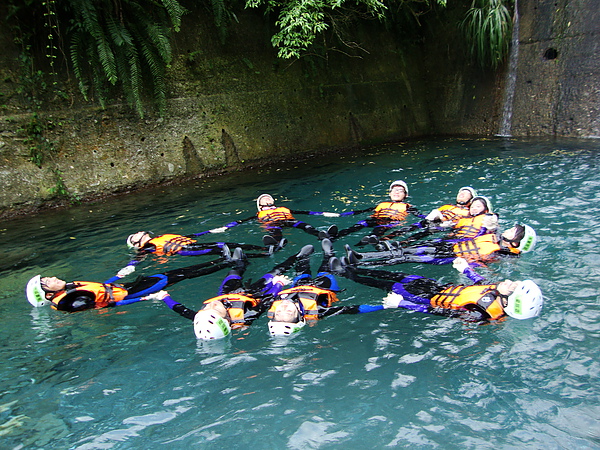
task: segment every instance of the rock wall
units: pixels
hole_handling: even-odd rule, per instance
[[[45,137],[55,146],[40,169],[30,161],[27,134],[22,131],[31,123],[33,112],[10,100],[0,106],[0,216],[33,211],[61,201],[56,193],[67,193],[83,200],[138,188],[145,185],[234,170],[268,161],[429,135],[488,135],[497,133],[502,109],[504,73],[482,70],[468,61],[457,25],[466,8],[453,6],[442,16],[429,20],[417,33],[388,33],[376,22],[363,24],[355,32],[367,51],[354,58],[334,52],[327,59],[286,63],[276,59],[265,18],[254,11],[245,11],[232,29],[226,45],[220,43],[213,25],[200,10],[191,13],[175,43],[175,59],[169,72],[170,95],[167,114],[163,118],[150,115],[141,120],[117,100],[105,110],[79,103],[78,96],[72,96],[70,104],[59,99],[38,113],[53,124]],[[531,0],[521,5],[521,47],[514,110],[513,135],[598,136],[598,71],[597,14],[592,0],[563,1],[559,3]],[[0,54],[0,72],[5,86],[17,87],[16,50],[0,27],[0,42],[6,47]]]
[[[600,138],[600,4],[595,0],[526,0],[519,3],[520,20],[519,53],[512,126],[512,134],[516,136],[534,136],[547,135]]]

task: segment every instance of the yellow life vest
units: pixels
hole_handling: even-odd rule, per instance
[[[154,245],[156,249],[154,254],[159,255],[172,255],[177,253],[183,249],[187,245],[197,242],[197,241],[191,238],[179,235],[173,234],[166,234],[164,235],[158,236],[148,241],[147,245],[148,244]]]
[[[278,295],[268,311],[268,317],[271,321],[274,316],[275,312],[281,301],[286,300],[299,301],[302,306],[303,316],[304,320],[318,320],[318,306],[329,307],[333,303],[339,301],[334,292],[326,289],[322,289],[312,286],[306,285],[295,287],[281,291]]]
[[[374,212],[371,216],[371,218],[378,219],[383,219],[396,221],[403,220],[407,217],[407,210],[410,205],[404,202],[394,202],[389,201],[380,203],[376,206]]]
[[[258,220],[263,223],[291,220],[295,220],[289,209],[284,207],[276,207],[278,208],[267,210],[262,210],[257,213]]]
[[[476,237],[482,227],[482,223],[485,217],[484,213],[474,217],[467,217],[459,219],[457,223],[454,226],[454,236],[461,238],[471,238]]]
[[[492,259],[494,254],[502,249],[498,243],[498,238],[496,234],[485,234],[474,238],[456,243],[453,247],[453,251],[457,257],[461,257],[469,261],[482,261]]]
[[[97,282],[75,281],[71,283],[73,286],[56,294],[51,300],[51,308],[58,310],[67,310],[59,304],[66,296],[77,296],[79,295],[92,297],[95,303],[95,308],[103,308],[109,306],[111,303],[123,300],[128,294],[127,290],[118,285],[112,284],[106,284]]]
[[[468,217],[469,213],[469,207],[467,206],[456,205],[446,204],[437,209],[442,213],[443,221],[447,221],[456,222],[462,218]]]
[[[496,289],[497,285],[474,285],[472,286],[451,286],[441,291],[430,299],[430,305],[435,308],[459,310],[462,309],[468,310],[477,309],[486,313],[490,319],[499,319],[505,315],[503,308]]]
[[[222,295],[209,299],[204,302],[206,304],[216,301],[221,301],[227,310],[231,320],[231,324],[232,328],[238,328],[244,325],[245,321],[245,313],[246,309],[256,307],[260,302],[260,300],[243,294],[232,293]]]

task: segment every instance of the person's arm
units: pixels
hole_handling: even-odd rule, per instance
[[[240,224],[251,220],[256,218],[256,216],[252,216],[247,218],[233,221],[229,223],[224,226],[197,233],[194,233],[189,236],[199,236],[207,234],[211,234],[220,233],[227,231],[227,230]]]
[[[484,282],[485,278],[474,271],[467,261],[463,258],[459,257],[453,261],[453,266],[456,270],[465,275],[475,284],[480,284]]]
[[[197,312],[188,308],[184,305],[179,303],[172,299],[167,291],[160,291],[141,298],[144,300],[156,299],[161,300],[172,310],[176,312],[183,317],[193,321]]]
[[[412,205],[407,208],[407,212],[421,219],[425,219],[426,216],[424,214],[420,213],[419,209]]]
[[[384,309],[384,305],[350,305],[348,306],[341,306],[319,307],[319,311],[318,314],[319,318],[342,314],[358,314],[379,311]]]
[[[345,211],[340,213],[334,212],[321,212],[311,211],[295,210],[291,210],[292,215],[293,214],[316,215],[321,215],[325,217],[342,217],[355,215],[374,210],[374,206],[363,210],[351,211]]]

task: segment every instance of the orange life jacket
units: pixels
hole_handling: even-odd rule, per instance
[[[278,208],[267,210],[262,210],[257,213],[258,220],[263,223],[267,223],[272,222],[290,220],[295,220],[289,209],[284,207],[276,207]]]
[[[232,293],[222,295],[209,299],[204,302],[206,304],[215,301],[220,301],[223,303],[227,310],[231,320],[231,324],[232,328],[239,328],[245,324],[245,313],[246,309],[256,307],[260,302],[260,300],[243,294]]]
[[[457,257],[465,258],[468,261],[483,261],[493,259],[494,254],[502,249],[498,243],[499,240],[496,234],[485,234],[474,238],[456,243],[453,247],[453,251]]]
[[[504,310],[498,297],[496,289],[497,285],[473,285],[471,286],[450,286],[434,296],[430,299],[430,305],[435,308],[450,309],[458,310],[463,309],[468,310],[477,309],[486,313],[490,319],[499,319],[505,315]]]
[[[154,245],[156,249],[154,254],[159,255],[172,255],[177,253],[183,249],[187,245],[197,242],[195,239],[175,234],[166,234],[150,239],[146,245],[150,244]]]
[[[474,217],[467,217],[459,219],[457,223],[454,226],[454,236],[461,238],[471,238],[476,237],[482,227],[482,223],[485,217],[485,214],[481,214]]]
[[[446,204],[437,209],[442,213],[443,221],[447,221],[456,222],[461,218],[468,217],[469,213],[469,207],[467,206],[456,205]]]
[[[371,216],[371,218],[378,219],[383,219],[397,221],[405,219],[407,216],[407,210],[410,205],[404,202],[394,202],[389,201],[380,203],[376,206],[374,212]]]
[[[76,281],[72,282],[74,286],[64,291],[57,293],[51,300],[51,305],[53,309],[60,309],[60,301],[64,299],[66,296],[77,295],[76,293],[80,293],[83,295],[91,296],[95,302],[95,308],[103,308],[109,306],[109,304],[123,300],[128,294],[127,290],[118,285],[112,284],[106,284],[97,282]]]
[[[282,300],[288,300],[299,301],[302,306],[304,320],[318,320],[318,306],[329,307],[333,303],[339,301],[334,292],[326,289],[321,289],[313,286],[303,285],[284,290],[279,293],[268,311],[268,318],[272,320],[276,310]]]

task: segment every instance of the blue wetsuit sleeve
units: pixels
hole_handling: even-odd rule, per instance
[[[367,212],[373,211],[376,208],[372,207],[370,207],[365,209],[353,211],[347,211],[340,213],[340,217],[356,215],[361,214]]]
[[[384,309],[382,305],[359,305],[358,312],[359,313],[365,313],[377,311]]]
[[[170,296],[171,295],[168,295],[162,299],[165,304],[171,309],[173,309],[175,305],[179,304],[179,303],[173,300]]]
[[[162,299],[165,304],[172,310],[176,312],[183,317],[193,321],[197,311],[189,309],[183,305],[175,301],[168,295]]]
[[[465,269],[463,273],[472,281],[476,284],[479,284],[485,281],[485,278],[477,273],[476,273],[470,266]]]
[[[256,218],[256,216],[252,216],[247,218],[234,221],[231,222],[223,226],[226,228],[231,228],[245,222]],[[211,233],[211,230],[191,234],[191,236],[199,236]]]

